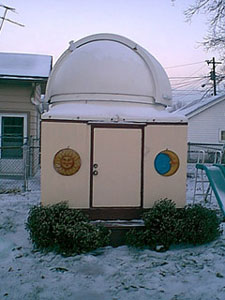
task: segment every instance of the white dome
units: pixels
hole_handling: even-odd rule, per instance
[[[160,104],[166,106],[171,104],[171,87],[167,76],[164,70],[157,60],[144,49],[135,43],[126,38],[117,35],[109,34],[97,34],[80,40],[76,43],[71,42],[69,47],[60,58],[55,65],[50,76],[47,87],[46,98],[50,103],[87,101],[92,103],[102,101],[116,102],[120,102],[146,104]]]
[[[117,35],[109,34],[99,34],[84,38],[75,43],[71,42],[69,47],[58,60],[53,69],[48,81],[45,99],[50,103],[49,110],[42,115],[42,119],[74,120],[106,122],[183,122],[185,118],[171,114],[164,109],[171,104],[171,87],[167,76],[164,70],[157,60],[144,49],[135,43],[126,38]]]

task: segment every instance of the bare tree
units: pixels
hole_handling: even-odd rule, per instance
[[[187,21],[191,21],[193,16],[199,13],[205,13],[208,23],[208,31],[206,34],[202,43],[207,50],[212,49],[217,50],[221,55],[221,59],[225,59],[225,0],[195,0],[194,4],[190,5],[184,13],[186,17]]]
[[[208,26],[208,30],[203,38],[202,44],[206,50],[214,50],[219,53],[221,62],[214,62],[214,66],[213,71],[214,77],[210,74],[209,78],[214,81],[214,94],[215,96],[216,84],[218,85],[225,81],[224,71],[225,69],[225,0],[193,0],[193,4],[190,5],[184,12],[187,21],[191,22],[192,18],[196,15],[201,13],[205,15],[207,20]],[[218,72],[215,72],[215,64],[221,64],[221,66],[218,70]],[[206,90],[206,94],[211,93],[211,89]],[[178,0],[171,0],[172,2],[176,2]],[[212,71],[209,73],[212,74]]]

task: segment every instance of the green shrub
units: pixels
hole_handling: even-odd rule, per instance
[[[131,246],[138,247],[140,248],[148,245],[148,247],[150,243],[149,242],[145,236],[145,230],[141,229],[142,230],[132,229],[128,231],[126,235],[126,244]]]
[[[177,211],[175,203],[168,199],[163,199],[156,202],[151,210],[143,214],[143,218],[145,225],[146,229],[144,233],[144,240],[148,246],[154,247],[158,245],[163,245],[166,249],[175,241],[176,223],[176,217]]]
[[[184,208],[184,217],[182,220],[182,242],[185,243],[197,245],[198,244],[203,244],[212,241],[220,235],[220,221],[215,211],[206,208],[198,204],[193,205],[189,205]]]
[[[220,222],[215,212],[200,205],[189,205],[182,209],[180,208],[176,208],[176,204],[171,200],[167,199],[163,199],[156,202],[153,207],[147,212],[143,214],[143,218],[145,225],[145,229],[142,231],[135,231],[134,229],[128,232],[127,237],[127,244],[138,247],[146,246],[155,249],[159,246],[166,250],[173,244],[201,244],[210,242],[220,235]]]
[[[50,251],[54,250],[55,251],[66,255],[84,253],[95,249],[107,245],[109,241],[109,232],[101,226],[94,225],[90,224],[86,215],[80,211],[75,209],[70,209],[66,203],[60,203],[54,205],[44,206],[35,206],[30,210],[26,226],[29,231],[31,240],[36,247],[40,249],[44,249]]]

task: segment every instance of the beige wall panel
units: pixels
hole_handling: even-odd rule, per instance
[[[68,201],[70,207],[77,208],[89,208],[89,194],[90,172],[90,126],[84,124],[56,122],[42,122],[42,134],[41,143],[42,147],[41,156],[41,178],[42,202],[44,205],[56,203],[63,201]],[[81,158],[81,168],[77,173],[71,176],[64,176],[57,173],[53,166],[54,155],[60,150],[69,147],[78,152]]]
[[[141,205],[141,145],[142,145],[141,141],[142,133],[141,129],[101,128],[95,128],[94,133],[94,159],[93,164],[97,163],[99,165],[96,169],[99,175],[93,176],[93,207],[137,207]]]
[[[187,139],[187,126],[183,125],[182,126],[176,125],[156,125],[152,126],[150,125],[145,128],[145,140],[144,163],[144,208],[152,207],[155,201],[159,200],[162,198],[169,198],[176,202],[178,207],[184,206],[186,201],[186,173]],[[178,155],[180,162],[180,167],[174,175],[168,177],[158,174],[154,167],[154,161],[157,154],[166,149],[172,150],[174,152]]]

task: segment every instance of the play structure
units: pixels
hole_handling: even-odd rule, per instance
[[[163,68],[153,56],[136,43],[124,37],[111,34],[98,34],[70,43],[69,47],[62,55],[56,63],[49,78],[46,93],[46,100],[50,103],[49,110],[42,115],[41,144],[41,176],[42,204],[44,205],[67,201],[72,208],[78,208],[87,211],[93,219],[128,219],[137,218],[143,210],[152,206],[154,202],[162,198],[169,198],[174,200],[179,208],[184,206],[186,199],[187,122],[185,117],[167,112],[166,108],[171,104],[171,90],[168,78]]]
[[[204,196],[204,198],[206,201],[208,196],[211,197],[211,192],[213,191],[224,217],[225,217],[225,165],[220,164],[216,164],[209,166],[202,164],[198,163],[197,165],[196,163],[196,169],[202,171],[201,174],[201,178],[198,182],[202,184],[202,194],[200,195]],[[208,183],[208,187],[205,193],[204,190],[204,183]],[[208,180],[203,179],[203,170]],[[195,192],[196,190],[196,184],[195,186]]]

